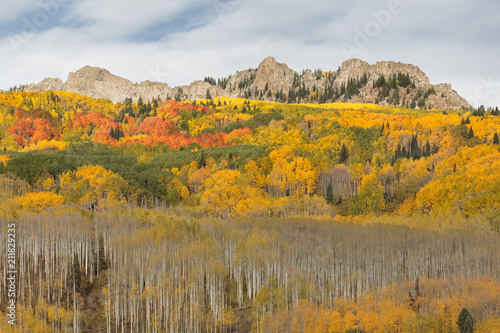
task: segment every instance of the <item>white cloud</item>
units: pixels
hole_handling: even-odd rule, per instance
[[[69,10],[61,12],[54,28],[50,23],[28,35],[18,34],[18,48],[12,48],[12,37],[0,40],[0,87],[7,88],[16,84],[39,81],[47,76],[57,76],[65,80],[68,73],[86,65],[103,67],[116,74],[136,82],[148,79],[165,81],[171,85],[186,84],[209,75],[216,77],[224,76],[249,67],[256,67],[262,59],[270,55],[298,71],[304,68],[336,69],[346,58],[339,47],[343,43],[354,45],[357,33],[378,22],[380,26],[368,44],[352,55],[372,63],[382,60],[401,61],[419,66],[430,78],[432,83],[449,82],[465,97],[474,95],[483,78],[499,76],[492,69],[499,68],[497,33],[500,23],[496,18],[500,4],[490,0],[479,0],[473,3],[463,0],[420,1],[400,0],[402,11],[392,15],[388,24],[382,26],[373,13],[388,10],[389,1],[376,1],[360,0],[355,4],[346,1],[314,0],[308,2],[296,0],[200,0],[148,1],[46,0],[51,1],[63,1]],[[32,13],[33,1],[24,0],[5,8],[7,4],[0,5],[1,13],[9,11],[20,18],[23,13]],[[500,88],[491,89],[479,100],[482,105],[500,105]]]

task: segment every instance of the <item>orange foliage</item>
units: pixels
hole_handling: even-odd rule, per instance
[[[272,331],[282,331],[290,322],[302,332],[343,332],[350,329],[359,329],[363,331],[383,333],[388,332],[452,332],[458,329],[456,323],[460,312],[463,307],[467,308],[474,318],[475,331],[482,332],[489,332],[499,329],[499,316],[489,312],[495,309],[500,295],[500,283],[487,276],[473,280],[466,280],[460,277],[456,278],[452,281],[444,279],[421,279],[417,295],[414,282],[390,285],[383,290],[375,291],[356,300],[344,300],[340,297],[331,308],[326,308],[304,300],[297,302],[287,311],[282,311],[264,317],[259,324],[261,332],[265,332],[272,327]],[[489,320],[484,320],[481,316],[486,316]]]
[[[156,117],[148,117],[143,120],[138,126],[134,126],[130,128],[127,132],[129,136],[141,134],[145,134],[153,136],[160,136],[177,133],[179,131],[175,127],[173,122],[169,119],[163,119],[159,117],[155,116]]]
[[[231,141],[233,139],[242,137],[248,135],[252,135],[253,133],[253,131],[249,128],[244,128],[240,129],[236,129],[232,131],[228,134],[226,139],[227,141]]]
[[[7,130],[19,146],[23,147],[27,145],[39,143],[37,141],[45,140],[60,139],[60,134],[53,122],[51,116],[46,111],[36,110],[32,112],[28,112],[21,110],[15,110],[14,114],[18,121],[17,123],[11,126]]]

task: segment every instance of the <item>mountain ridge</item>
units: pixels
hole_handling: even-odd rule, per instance
[[[121,102],[128,98],[136,101],[140,98],[146,101],[156,99],[168,99],[189,100],[202,99],[208,97],[236,97],[293,103],[313,102],[356,102],[417,108],[460,109],[472,106],[454,90],[449,83],[431,84],[427,75],[416,66],[392,61],[380,61],[372,65],[359,59],[351,59],[343,62],[337,71],[305,70],[300,74],[290,68],[284,63],[279,63],[272,57],[266,57],[257,68],[240,71],[216,82],[215,78],[194,81],[188,85],[170,87],[167,83],[147,81],[136,83],[113,74],[103,68],[87,66],[69,74],[65,83],[59,78],[46,78],[40,82],[21,86],[18,90],[27,91],[68,91],[85,95],[91,97],[108,99],[114,102]]]

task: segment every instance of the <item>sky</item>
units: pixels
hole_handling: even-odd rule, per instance
[[[299,72],[304,69],[336,70],[345,60],[357,58],[372,64],[378,61],[390,60],[416,65],[427,74],[433,84],[447,82],[474,106],[500,106],[500,19],[500,1],[494,0],[307,0],[17,0],[0,2],[0,89],[6,90],[15,85],[39,82],[47,77],[58,77],[65,81],[69,73],[87,65],[105,68],[114,74],[136,82],[147,80],[165,82],[172,86],[185,85],[208,76],[225,77],[237,71],[256,67],[265,57],[270,56]]]

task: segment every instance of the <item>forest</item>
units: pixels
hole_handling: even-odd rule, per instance
[[[221,97],[192,101],[160,100],[114,103],[67,92],[0,92],[0,218],[3,230],[12,223],[16,224],[18,315],[16,327],[0,320],[0,330],[7,332],[476,332],[500,331],[500,176],[499,116],[496,108],[456,111],[346,103],[290,104]],[[5,319],[8,287],[5,280],[0,283],[0,311]],[[7,231],[0,234],[1,244],[7,244]],[[7,260],[1,260],[0,269],[6,273]]]

